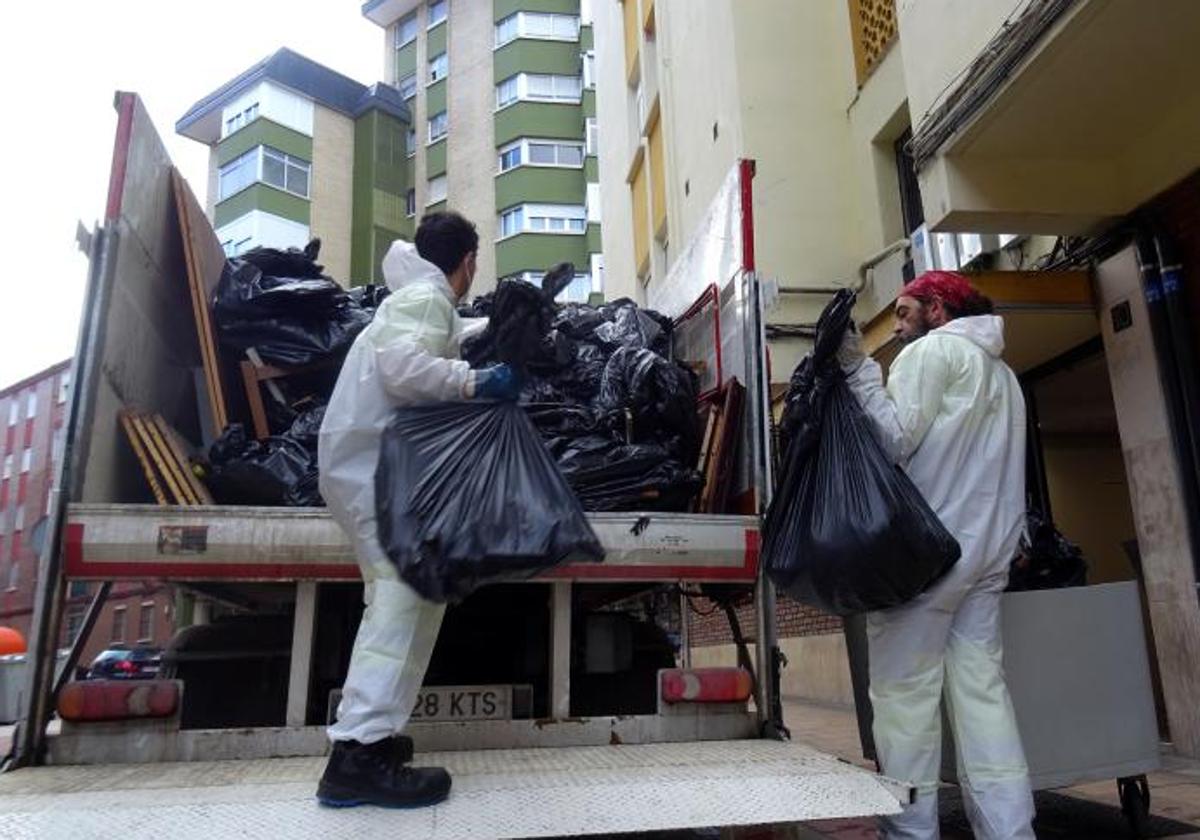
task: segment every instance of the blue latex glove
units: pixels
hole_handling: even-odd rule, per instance
[[[518,399],[520,387],[515,371],[507,364],[502,363],[474,372],[474,380],[473,397],[481,399],[492,399],[514,401]]]

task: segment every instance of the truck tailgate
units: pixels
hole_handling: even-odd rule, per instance
[[[447,766],[455,782],[450,799],[437,806],[405,812],[364,807],[338,811],[320,807],[312,796],[325,760],[314,758],[143,765],[32,767],[0,776],[0,836],[121,836],[134,826],[141,837],[159,834],[178,838],[249,837],[386,836],[417,840],[480,840],[577,836],[643,831],[795,822],[896,813],[909,794],[908,788],[800,744],[762,740],[418,754],[418,762]]]
[[[66,576],[73,579],[262,580],[353,580],[359,574],[346,537],[324,509],[209,506],[70,504],[65,543]],[[670,580],[754,582],[758,563],[758,522],[756,517],[668,513],[595,513],[588,516],[607,554],[604,563],[566,566],[551,570],[546,579],[604,580],[609,581]]]

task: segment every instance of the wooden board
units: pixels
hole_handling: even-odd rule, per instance
[[[145,476],[152,492],[158,504],[163,505],[169,504],[168,499],[140,436],[127,412],[121,411],[119,415],[119,420]]]
[[[217,338],[209,307],[209,302],[219,282],[225,262],[225,254],[191,189],[177,170],[172,168],[172,184],[182,239],[188,280],[214,431],[224,430],[229,421],[228,403]]]
[[[725,386],[725,396],[722,412],[723,421],[722,436],[717,445],[718,457],[714,456],[717,480],[711,512],[716,513],[726,513],[729,505],[735,478],[737,449],[743,422],[745,395],[745,387],[735,378],[731,378]]]
[[[173,479],[182,492],[184,500],[181,504],[200,504],[200,499],[193,491],[185,473],[185,467],[179,464],[163,436],[150,415],[145,415],[140,418],[154,446],[161,455]]]
[[[213,505],[214,500],[207,488],[199,479],[191,468],[191,462],[187,453],[187,449],[178,433],[169,425],[161,415],[155,413],[150,419],[166,444],[173,459],[177,463],[184,478],[192,493],[200,504]]]
[[[152,461],[162,477],[174,500],[174,504],[185,505],[193,503],[189,493],[185,490],[182,480],[171,468],[168,460],[156,443],[144,418],[135,414],[129,414],[130,419]]]

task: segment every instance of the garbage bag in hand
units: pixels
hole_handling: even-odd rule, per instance
[[[944,575],[960,557],[960,547],[900,467],[892,463],[876,439],[870,421],[854,398],[834,357],[854,299],[840,294],[822,315],[814,352],[804,359],[794,375],[787,403],[789,440],[780,483],[763,525],[763,564],[773,583],[801,602],[839,616],[886,609],[909,602]]]
[[[432,404],[399,409],[384,433],[375,477],[377,520],[380,544],[397,567],[401,577],[426,599],[440,602],[460,600],[484,583],[527,578],[562,562],[601,561],[604,553],[578,502],[523,411],[513,403],[475,401]]]

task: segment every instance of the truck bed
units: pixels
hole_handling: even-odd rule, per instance
[[[405,812],[366,807],[346,810],[322,809],[313,794],[324,763],[322,757],[143,765],[28,768],[0,776],[0,836],[107,837],[127,834],[132,827],[139,836],[165,835],[177,838],[246,837],[389,836],[415,840],[471,840],[601,835],[626,832],[809,821],[896,813],[909,795],[908,788],[800,744],[762,740],[484,751],[418,754],[418,763],[447,766],[455,782],[450,799],[437,806]]]

